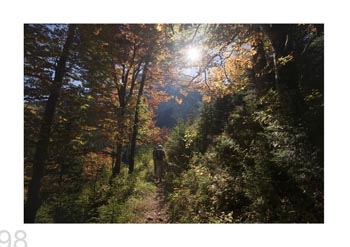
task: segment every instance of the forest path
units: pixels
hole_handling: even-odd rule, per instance
[[[167,206],[165,202],[165,198],[164,193],[162,188],[158,183],[156,192],[153,193],[148,196],[144,201],[143,216],[144,214],[144,223],[166,223],[168,222],[167,215]]]

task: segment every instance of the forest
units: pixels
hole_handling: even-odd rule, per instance
[[[24,158],[23,190],[24,208],[24,223],[324,223],[324,24],[192,24],[24,24]],[[156,180],[154,148],[163,145],[165,153],[161,183]]]

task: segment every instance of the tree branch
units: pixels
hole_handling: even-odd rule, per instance
[[[142,57],[137,67],[135,68],[134,68],[132,77],[130,90],[128,95],[127,98],[126,103],[129,102],[131,97],[132,97],[134,88],[136,84],[136,81],[137,77],[141,70],[141,66],[143,61],[143,59]]]
[[[207,70],[212,61],[217,57],[220,56],[221,52],[225,49],[227,48],[227,46],[231,44],[237,36],[239,33],[240,32],[236,32],[229,41],[228,41],[220,48],[218,52],[213,55],[207,62],[203,69],[200,69],[198,73],[193,77],[192,78],[189,82],[187,86],[190,86],[193,81],[197,78],[198,78],[200,74],[201,74],[206,70]],[[230,54],[231,55],[233,52]]]
[[[134,44],[133,48],[133,52],[131,61],[126,72],[125,71],[124,79],[125,83],[125,87],[126,87],[128,79],[128,78],[130,71],[134,64],[134,60],[136,55],[136,45]]]
[[[316,33],[309,41],[306,45],[301,53],[301,55],[304,55],[308,49],[309,47],[316,38],[317,36],[318,38],[318,33]]]
[[[205,82],[204,80],[206,86],[207,86],[210,92],[214,95],[214,92],[210,87],[207,82],[207,80],[206,71],[204,71],[205,78]]]
[[[192,38],[190,43],[192,44],[194,39],[196,36],[200,26],[202,25],[200,24],[198,24],[194,34]]]

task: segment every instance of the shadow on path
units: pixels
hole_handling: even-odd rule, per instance
[[[146,203],[144,210],[144,223],[166,223],[168,222],[167,217],[167,204],[166,206],[163,190],[159,184],[157,186],[157,191],[149,196],[145,203]]]

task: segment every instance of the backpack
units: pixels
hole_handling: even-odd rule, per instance
[[[163,159],[165,155],[163,150],[161,149],[156,149],[155,152],[155,158],[158,160],[163,160]]]

